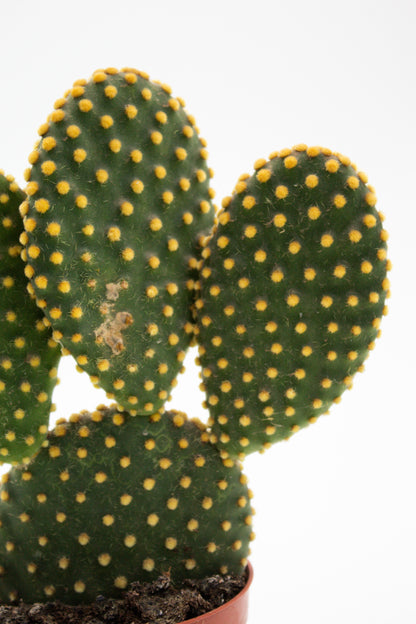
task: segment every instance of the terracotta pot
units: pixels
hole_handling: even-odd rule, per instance
[[[179,624],[246,624],[248,616],[248,599],[249,595],[248,591],[253,578],[253,570],[250,562],[247,567],[247,583],[241,592],[232,599],[220,607],[203,615],[182,622]]]

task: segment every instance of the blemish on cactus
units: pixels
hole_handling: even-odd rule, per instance
[[[41,130],[42,140],[30,160],[32,167],[28,183],[25,222],[26,243],[31,286],[64,346],[87,372],[126,409],[131,409],[133,396],[135,413],[146,414],[162,406],[181,367],[181,358],[191,341],[193,332],[186,331],[192,320],[193,284],[201,251],[201,241],[210,232],[214,213],[209,186],[211,173],[206,164],[205,145],[179,100],[172,98],[167,87],[152,82],[143,73],[133,70],[116,72],[106,70],[73,87],[59,103],[61,114],[51,116]],[[154,390],[141,397],[135,380],[126,374],[126,365],[135,363],[143,375],[154,383]],[[108,297],[107,284],[118,284],[122,279],[130,286],[121,292],[103,319],[102,304]],[[163,377],[157,373],[158,358],[168,362],[169,370]],[[157,335],[145,329],[161,315]],[[174,301],[166,288],[171,282],[178,285]],[[104,360],[112,363],[106,371],[96,363]],[[173,332],[179,337],[175,345],[168,338]],[[123,386],[114,387],[114,379],[124,381]],[[82,335],[82,341],[73,341],[73,335]],[[155,358],[144,357],[151,349]]]

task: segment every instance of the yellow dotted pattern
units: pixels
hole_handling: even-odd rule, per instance
[[[40,139],[29,159],[32,166],[27,175],[27,200],[24,214],[26,271],[32,293],[61,337],[64,346],[95,381],[133,413],[150,413],[161,406],[168,397],[175,377],[182,367],[183,354],[194,336],[188,311],[195,287],[193,272],[198,266],[202,240],[209,232],[213,219],[212,192],[208,185],[212,172],[206,165],[206,142],[199,138],[195,121],[183,108],[183,100],[172,98],[169,87],[150,81],[146,74],[129,68],[119,71],[108,68],[95,73],[89,81],[76,81],[39,131]],[[137,383],[135,376],[125,372],[132,362],[128,352],[133,343],[141,382]],[[165,357],[160,352],[167,349],[169,353],[168,371],[160,374],[157,359]],[[109,284],[119,284],[119,276],[125,277],[126,288],[112,292],[106,290]],[[144,395],[138,393],[145,382]],[[108,360],[107,369],[100,363]]]
[[[59,421],[49,440],[49,450],[45,446],[27,471],[18,469],[3,478],[0,506],[0,519],[12,510],[20,526],[27,525],[28,537],[5,539],[5,546],[0,544],[0,564],[4,570],[0,592],[0,599],[5,600],[4,594],[15,590],[20,598],[32,602],[50,595],[59,600],[73,601],[76,594],[82,594],[86,600],[98,593],[114,598],[134,579],[150,580],[160,574],[160,561],[168,562],[172,577],[179,581],[193,570],[199,576],[226,566],[232,571],[240,573],[246,564],[251,531],[252,513],[246,479],[234,461],[221,459],[220,454],[202,441],[205,433],[203,424],[189,421],[181,412],[156,414],[149,419],[134,419],[125,414],[122,430],[113,421],[118,409],[101,406],[91,414],[73,415],[69,422]],[[20,550],[24,565],[14,572],[10,557],[16,548]],[[19,574],[29,574],[32,582],[16,587]],[[33,487],[41,489],[34,504],[31,492]],[[167,456],[166,439],[174,443]],[[32,560],[34,548],[38,552],[36,564]],[[11,479],[15,484],[13,492],[8,489]],[[144,440],[143,446],[137,445],[138,438]],[[25,510],[30,500],[30,514]],[[89,430],[87,438],[81,431]],[[141,480],[143,488],[136,488]]]
[[[38,449],[45,437],[51,404],[50,400],[52,390],[56,382],[56,366],[59,356],[57,344],[51,339],[50,331],[42,321],[43,315],[28,293],[26,275],[29,269],[24,272],[19,256],[24,250],[19,242],[20,226],[19,204],[23,205],[20,212],[25,213],[26,203],[22,201],[25,197],[12,176],[6,176],[0,171],[0,253],[2,260],[0,271],[0,324],[2,329],[0,337],[0,462],[26,462]],[[48,280],[44,275],[37,275],[36,279],[40,292],[46,288]],[[28,223],[28,229],[36,227],[36,223]],[[32,254],[36,255],[35,247]]]
[[[389,267],[385,251],[387,236],[375,207],[375,190],[367,184],[367,176],[358,170],[347,157],[325,148],[301,145],[270,154],[270,160],[256,160],[254,175],[241,175],[232,196],[224,199],[214,235],[207,245],[201,272],[201,293],[196,305],[199,318],[200,361],[203,368],[203,385],[211,415],[212,441],[220,445],[224,455],[244,457],[248,452],[268,448],[272,442],[287,437],[328,410],[332,402],[338,402],[341,394],[373,346],[389,289],[385,274]],[[232,370],[227,364],[232,357]]]

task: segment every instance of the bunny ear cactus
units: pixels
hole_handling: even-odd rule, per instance
[[[4,480],[0,498],[0,600],[6,602],[21,599],[29,602],[53,599],[71,603],[91,602],[99,594],[116,597],[140,576],[144,580],[152,580],[162,573],[169,573],[174,582],[215,573],[242,573],[246,564],[251,531],[250,493],[237,462],[221,459],[219,452],[207,440],[208,436],[202,424],[188,420],[183,413],[173,412],[138,418],[113,408],[99,407],[93,414],[84,413],[58,424],[48,438],[48,444],[27,467],[13,468]]]
[[[205,144],[181,99],[172,97],[170,89],[135,69],[96,71],[89,81],[78,81],[56,104],[31,155],[25,197],[11,178],[0,177],[0,460],[28,462],[5,474],[0,492],[0,602],[57,600],[73,604],[91,602],[100,594],[118,598],[132,580],[148,581],[168,572],[174,582],[218,573],[241,573],[246,565],[251,537],[251,495],[239,463],[246,455],[287,438],[326,411],[352,383],[377,338],[388,292],[386,238],[372,187],[347,157],[323,148],[300,145],[256,161],[254,174],[241,176],[231,197],[226,198],[215,224]],[[59,354],[57,341],[117,404],[59,421],[45,441],[51,397]],[[188,348],[196,334],[210,417],[208,427],[175,411],[162,413]]]
[[[150,81],[146,74],[132,69],[118,70],[96,71],[89,81],[80,80],[58,101],[47,122],[39,130],[41,138],[30,158],[32,166],[27,187],[28,199],[23,205],[26,272],[39,305],[53,326],[54,336],[74,356],[81,367],[124,408],[134,414],[151,414],[162,406],[182,365],[186,350],[193,336],[192,316],[190,312],[202,239],[210,230],[214,216],[209,183],[211,173],[206,164],[207,153],[193,118],[185,112],[182,99],[172,97],[170,87]]]
[[[23,227],[18,208],[25,197],[12,176],[5,176],[1,171],[0,176],[0,461],[15,462],[26,461],[37,451],[47,434],[52,392],[56,382],[56,368],[60,355],[60,350],[43,321],[44,315],[27,293],[27,280],[24,273],[24,264],[19,256],[22,248],[18,240]]]
[[[240,456],[269,447],[271,443],[287,438],[326,411],[352,383],[353,375],[360,370],[377,336],[388,290],[385,230],[375,206],[376,198],[363,173],[359,173],[349,159],[329,150],[302,145],[270,155],[270,160],[257,160],[254,174],[241,177],[232,196],[224,201],[218,225],[205,250],[200,282],[200,297],[196,304],[199,325],[200,361],[203,368],[203,382],[211,415],[212,439],[226,456]]]

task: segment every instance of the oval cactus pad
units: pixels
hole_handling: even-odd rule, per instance
[[[202,424],[188,420],[183,413],[173,412],[138,418],[111,408],[100,407],[93,414],[72,415],[69,422],[59,422],[48,438],[49,446],[42,449],[28,466],[14,469],[4,477],[0,497],[0,600],[6,602],[21,599],[27,602],[57,600],[72,604],[93,601],[99,594],[116,598],[134,581],[149,581],[164,573],[170,574],[173,582],[220,573],[242,573],[247,562],[249,543],[252,536],[250,494],[238,462],[221,459],[219,451],[210,444]]]
[[[149,414],[162,406],[179,371],[193,332],[190,309],[201,238],[209,232],[213,218],[205,142],[199,138],[194,119],[184,111],[182,100],[172,97],[169,87],[151,81],[144,73],[129,69],[121,70],[96,71],[89,81],[79,81],[58,101],[46,124],[40,128],[41,140],[30,158],[32,167],[27,188],[29,199],[23,207],[28,276],[39,304],[52,324],[55,336],[75,357],[79,365],[124,408],[134,413]]]
[[[289,436],[318,417],[351,385],[352,377],[361,367],[378,334],[388,288],[385,232],[375,205],[375,195],[364,174],[357,171],[348,158],[324,149],[301,146],[270,155],[270,160],[257,160],[254,175],[241,176],[232,196],[224,201],[217,228],[204,253],[200,299],[195,303],[198,310],[200,354],[214,440],[226,454],[243,456]]]
[[[60,349],[57,343],[53,341],[50,330],[45,326],[43,313],[27,292],[27,280],[24,273],[25,266],[20,256],[22,247],[18,240],[23,227],[18,205],[26,198],[12,176],[5,176],[0,171],[0,462],[18,462],[28,460],[39,448],[46,437],[51,406],[51,397],[57,378],[57,366],[60,356]]]

